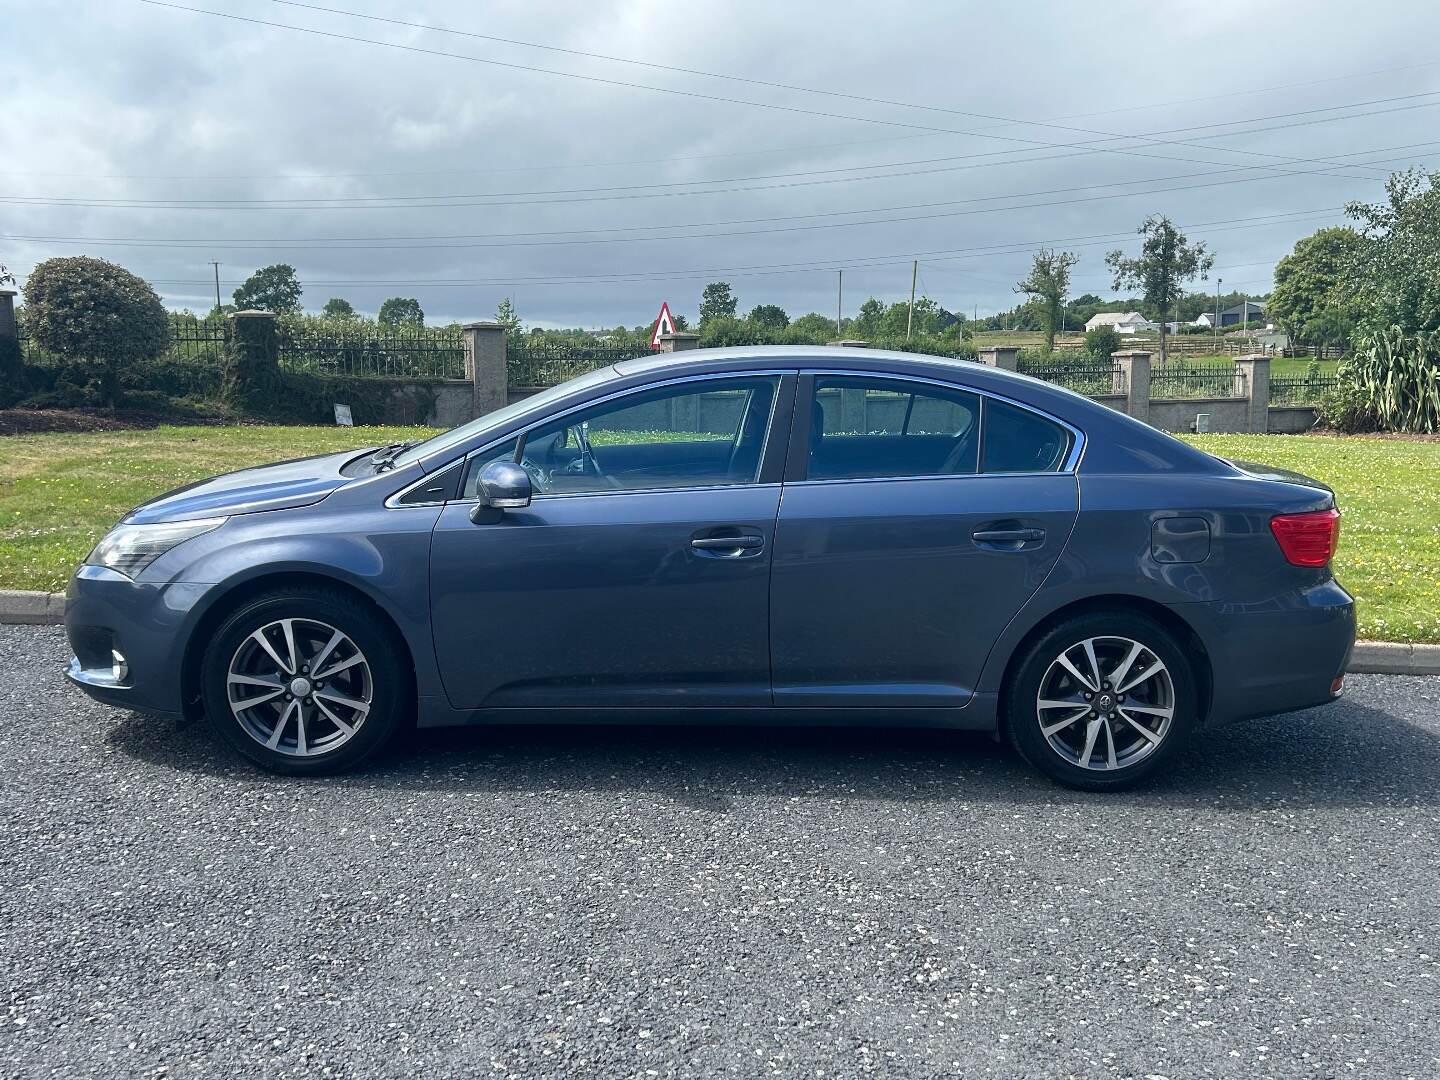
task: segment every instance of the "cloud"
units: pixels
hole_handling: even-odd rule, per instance
[[[430,0],[400,8],[367,0],[328,0],[328,5],[491,35],[935,107],[927,110],[812,95],[383,24],[256,0],[176,0],[240,16],[683,92],[667,94],[393,49],[119,0],[99,6],[56,2],[8,18],[6,120],[0,127],[0,195],[135,206],[0,204],[0,234],[52,239],[0,241],[0,259],[22,276],[40,258],[84,252],[113,259],[154,281],[169,305],[203,309],[213,302],[210,259],[221,260],[226,295],[254,267],[283,260],[299,269],[310,310],[337,295],[372,313],[388,295],[418,296],[431,319],[485,317],[508,295],[532,323],[594,326],[648,322],[662,299],[692,315],[706,280],[728,278],[743,305],[777,302],[792,313],[834,310],[835,268],[845,267],[848,310],[870,295],[896,300],[908,291],[910,257],[920,255],[923,290],[954,310],[1009,308],[1032,246],[1045,242],[1080,252],[1074,291],[1109,292],[1101,256],[1154,211],[1191,225],[1314,210],[1319,214],[1202,230],[1228,286],[1265,290],[1271,265],[1297,238],[1334,221],[1347,198],[1375,198],[1390,167],[1440,163],[1440,144],[1373,153],[1385,163],[1360,170],[1319,163],[1345,154],[1422,142],[1434,127],[1440,97],[1390,100],[1440,90],[1440,69],[1422,49],[1440,27],[1440,10],[1406,4],[1113,4],[1092,10],[1059,3],[962,8],[951,3],[681,5],[653,2],[486,5]],[[726,103],[682,94],[734,98],[885,123]],[[1077,154],[1045,144],[1099,143],[1131,152]],[[1343,105],[1374,114],[1345,120],[1313,110]],[[1050,121],[1050,126],[1004,123],[965,113]],[[1148,132],[1161,142],[1106,139],[1107,134]],[[1259,133],[1215,138],[1242,120]]]

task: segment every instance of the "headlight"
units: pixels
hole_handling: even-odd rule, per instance
[[[163,554],[186,540],[217,528],[226,521],[226,516],[181,522],[118,526],[105,536],[86,558],[86,563],[106,567],[131,577],[136,576]]]

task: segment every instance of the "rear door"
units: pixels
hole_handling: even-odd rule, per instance
[[[1043,581],[1069,537],[1079,502],[1073,468],[1078,432],[1021,406],[945,384],[880,375],[815,373],[801,375],[785,487],[776,528],[771,597],[771,641],[775,704],[803,706],[955,706],[967,702],[996,636]]]

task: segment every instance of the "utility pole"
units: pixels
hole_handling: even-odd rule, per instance
[[[907,315],[907,323],[906,342],[910,341],[912,336],[913,320],[917,279],[918,275],[918,259],[912,261],[912,279],[910,292],[909,307]]]
[[[1217,276],[1216,289],[1216,298],[1214,326],[1212,328],[1212,334],[1214,341],[1214,346],[1218,354],[1218,344],[1220,316],[1220,295],[1222,279]]]
[[[837,341],[843,339],[842,317],[843,303],[843,269],[837,271]]]
[[[219,269],[220,263],[217,261],[212,261],[212,265],[214,269],[216,311],[218,316],[221,306],[221,302],[219,278]]]

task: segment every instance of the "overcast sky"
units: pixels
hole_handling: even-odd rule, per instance
[[[388,295],[418,297],[431,322],[489,317],[508,294],[528,324],[602,326],[650,322],[663,299],[692,317],[706,281],[730,280],[744,312],[757,303],[834,313],[837,269],[844,268],[846,314],[868,296],[903,299],[918,256],[921,291],[957,312],[1008,309],[1033,248],[1044,243],[1080,253],[1071,291],[1110,294],[1103,252],[1136,245],[1132,232],[1147,213],[1164,212],[1213,249],[1225,287],[1267,291],[1274,261],[1315,228],[1340,222],[1346,200],[1377,198],[1391,169],[1440,164],[1440,4],[1411,2],[995,3],[743,3],[315,0],[332,12],[270,0],[173,0],[275,26],[126,0],[0,0],[0,259],[20,278],[47,256],[92,253],[146,276],[171,307],[207,310],[214,300],[211,260],[219,260],[224,299],[254,267],[284,261],[297,267],[308,311],[337,295],[372,313]],[[335,13],[340,10],[443,29],[425,29]]]

